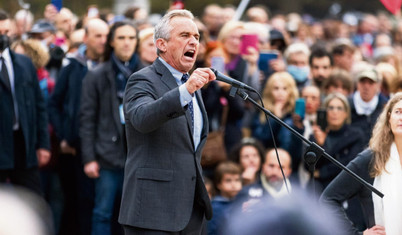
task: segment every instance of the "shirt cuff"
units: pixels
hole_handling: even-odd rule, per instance
[[[192,101],[192,96],[188,91],[185,85],[186,84],[183,84],[179,86],[180,100],[182,107],[187,106],[185,105],[189,105],[187,104]]]

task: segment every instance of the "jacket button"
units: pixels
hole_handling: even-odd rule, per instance
[[[113,136],[112,139],[113,142],[116,142],[117,141],[117,137],[115,136]]]

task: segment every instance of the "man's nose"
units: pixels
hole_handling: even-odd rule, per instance
[[[199,40],[197,38],[193,37],[190,38],[190,43],[193,44],[197,45],[198,43],[199,45]]]

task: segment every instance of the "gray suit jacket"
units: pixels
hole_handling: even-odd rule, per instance
[[[119,219],[120,224],[150,229],[169,231],[182,231],[189,222],[194,202],[199,203],[204,209],[206,218],[210,219],[212,215],[211,205],[202,178],[200,161],[202,148],[205,144],[208,130],[207,115],[199,91],[195,94],[201,109],[204,120],[200,144],[194,151],[194,142],[192,137],[191,118],[189,111],[181,106],[179,90],[175,79],[167,68],[157,59],[153,64],[132,75],[127,84],[124,102],[128,148],[128,154],[125,166],[125,172],[122,201]]]

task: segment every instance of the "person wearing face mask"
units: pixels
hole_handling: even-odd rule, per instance
[[[288,46],[284,53],[284,55],[287,65],[287,72],[290,73],[295,80],[300,93],[302,88],[310,83],[309,77],[310,69],[308,60],[309,60],[310,51],[307,45],[304,43],[297,42],[299,43],[294,43]]]
[[[42,96],[35,68],[31,60],[9,49],[9,34],[11,30],[11,21],[8,15],[4,10],[0,9],[0,118],[1,122],[0,129],[0,183],[10,182],[12,184],[22,186],[42,195],[38,166],[44,165],[50,160],[48,124],[45,102]]]

